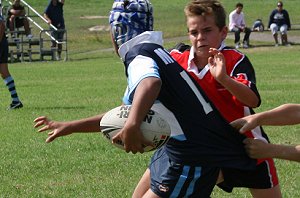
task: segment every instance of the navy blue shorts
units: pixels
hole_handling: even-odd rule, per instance
[[[199,166],[191,166],[187,165],[179,164],[172,162],[166,153],[164,147],[163,147],[155,152],[151,160],[150,168],[151,182],[151,190],[157,195],[162,198],[167,197],[174,197],[205,198],[209,197],[216,183],[218,176],[219,172],[219,168],[214,168]]]
[[[8,43],[7,39],[3,38],[2,37],[2,41],[0,43],[0,64],[4,64],[8,63]]]
[[[59,31],[55,31],[55,30],[51,28],[51,30],[54,30],[51,32],[51,36],[53,37],[60,42],[64,41],[63,40],[64,35],[64,31],[63,31],[59,29],[57,30]]]
[[[218,186],[222,189],[227,192],[232,192],[233,188],[236,187],[242,187],[258,189],[266,189],[274,187],[278,185],[279,184],[275,165],[273,159],[268,159],[257,165],[255,170],[250,170],[250,171],[234,169],[226,168],[222,168],[223,178],[224,176],[224,181],[218,184]]]

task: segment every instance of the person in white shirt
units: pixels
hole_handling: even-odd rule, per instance
[[[246,26],[245,20],[244,17],[244,13],[242,12],[243,6],[243,4],[241,3],[237,3],[236,5],[236,9],[231,12],[229,16],[229,29],[230,31],[235,33],[235,47],[238,48],[239,48],[240,44],[240,33],[243,32],[245,33],[243,41],[243,46],[244,48],[248,48],[249,46],[249,38],[251,33],[251,29],[247,27]]]

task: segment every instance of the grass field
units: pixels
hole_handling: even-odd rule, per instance
[[[69,38],[70,61],[64,62],[31,62],[10,64],[10,70],[14,77],[19,95],[24,104],[24,108],[16,111],[5,111],[10,101],[8,93],[4,86],[0,86],[0,133],[1,137],[0,150],[2,158],[0,162],[0,197],[25,197],[49,197],[66,198],[77,197],[124,198],[130,197],[135,186],[148,164],[152,153],[140,154],[135,155],[126,153],[114,147],[100,134],[77,134],[67,137],[61,138],[50,144],[45,144],[46,134],[38,134],[33,128],[33,118],[42,115],[46,115],[55,120],[72,120],[94,115],[108,110],[120,104],[122,95],[126,84],[123,67],[119,58],[111,51],[100,50],[111,47],[107,32],[93,33],[87,31],[88,27],[99,24],[106,24],[108,20],[80,20],[79,16],[90,15],[106,15],[111,7],[111,1],[84,1],[75,0],[66,2],[65,15]],[[243,50],[250,59],[256,71],[257,83],[262,99],[262,104],[256,111],[263,111],[280,105],[284,103],[300,103],[300,60],[299,56],[300,44],[290,47],[260,47]],[[155,27],[164,31],[166,39],[185,35],[184,19],[182,14],[182,8],[187,1],[176,0],[172,1],[153,0],[155,11]],[[276,161],[283,197],[294,198],[300,197],[300,180],[299,163],[277,160]],[[300,144],[300,125],[279,127],[264,127],[272,142],[286,144]],[[266,14],[273,8],[274,1],[254,1],[248,0],[243,2],[247,13],[251,22],[257,17],[257,13]],[[247,189],[235,189],[231,195],[216,188],[211,196],[215,198],[224,197],[251,197]],[[300,17],[296,13],[298,0],[287,0],[284,5],[292,14],[292,21],[300,21]],[[45,1],[29,0],[31,4],[36,6],[38,10],[43,11]],[[235,1],[223,1],[227,8],[234,7]],[[165,43],[167,47],[174,45],[173,41]]]

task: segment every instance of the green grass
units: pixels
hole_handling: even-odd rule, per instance
[[[68,30],[70,61],[66,62],[47,62],[17,63],[8,65],[15,80],[18,92],[24,104],[24,108],[16,111],[5,111],[10,101],[7,90],[4,86],[0,86],[0,133],[1,137],[0,150],[2,158],[0,162],[0,197],[55,197],[59,198],[84,197],[118,198],[131,197],[132,192],[140,177],[148,165],[152,153],[140,154],[135,155],[126,153],[114,147],[100,134],[75,134],[71,136],[61,138],[50,144],[45,144],[46,134],[38,134],[33,127],[33,118],[42,115],[46,115],[55,120],[69,120],[78,119],[98,114],[119,105],[126,85],[123,66],[119,58],[112,51],[100,51],[111,47],[108,32],[94,33],[86,31],[89,26],[107,24],[107,19],[95,20],[83,20],[78,17],[85,15],[107,15],[111,5],[111,1],[84,1],[74,0],[65,2],[65,17]],[[300,93],[299,44],[291,47],[260,47],[243,50],[250,59],[256,71],[257,83],[262,99],[262,104],[256,111],[263,111],[289,102],[294,103],[300,103],[299,97]],[[157,30],[163,30],[166,38],[185,35],[185,25],[182,10],[186,1],[177,0],[171,1],[153,0],[155,12],[155,26]],[[299,163],[277,160],[276,161],[283,197],[300,197],[299,184]],[[300,140],[299,133],[300,125],[279,127],[265,127],[272,142],[286,144],[299,144]],[[253,21],[258,17],[257,13],[268,16],[270,10],[274,8],[274,1],[248,1],[243,1],[248,22]],[[231,195],[216,188],[212,197],[251,197],[247,189],[235,189]],[[285,1],[284,7],[290,11],[292,21],[300,21],[300,17],[296,13],[298,1]],[[43,12],[45,1],[27,0]],[[225,5],[229,12],[236,2],[229,0],[225,0]],[[167,47],[174,45],[175,41],[165,43]]]

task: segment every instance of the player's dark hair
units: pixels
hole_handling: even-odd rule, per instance
[[[278,1],[277,5],[283,6],[283,2],[282,1]]]
[[[240,7],[243,8],[243,4],[239,2],[239,3],[236,4],[236,8]]]
[[[193,0],[189,3],[188,3],[184,10],[186,17],[200,16],[200,15],[204,16],[207,15],[213,15],[215,19],[215,22],[218,28],[221,30],[226,26],[226,12],[224,8],[221,3],[217,0]]]

